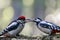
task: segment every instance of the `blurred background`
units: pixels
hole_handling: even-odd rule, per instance
[[[32,19],[38,17],[39,17],[44,20],[48,21],[60,26],[60,0],[0,0],[0,31],[1,31],[6,27],[7,27],[8,24],[13,20],[17,19],[19,15],[20,16],[23,15],[27,18]],[[21,33],[21,34],[31,36],[39,36],[48,35],[44,33],[39,30],[34,23],[26,23],[25,27],[24,28]]]

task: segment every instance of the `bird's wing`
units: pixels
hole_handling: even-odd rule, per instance
[[[9,25],[8,26],[5,30],[4,28],[4,32],[7,32],[17,29],[18,25],[18,23],[14,22]]]
[[[52,24],[48,22],[42,21],[41,23],[40,21],[40,26],[42,26],[44,28],[51,29],[52,28]]]

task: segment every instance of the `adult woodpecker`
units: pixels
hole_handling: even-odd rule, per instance
[[[36,22],[37,28],[38,28],[42,31],[48,34],[52,34],[59,33],[60,31],[60,27],[50,22],[45,21],[41,20],[43,19],[37,18],[33,21]]]
[[[12,21],[2,32],[0,35],[1,36],[5,36],[6,37],[11,36],[15,36],[19,35],[19,34],[23,29],[26,22],[29,22],[25,20],[27,19],[23,16],[19,16],[17,20]]]

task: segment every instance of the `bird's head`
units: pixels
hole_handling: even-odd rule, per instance
[[[35,18],[34,22],[35,21],[37,23],[41,22],[43,20],[39,18]]]
[[[24,17],[26,16],[19,16],[17,20],[20,22],[25,23],[26,18]]]
[[[25,16],[20,16],[19,15],[18,20],[25,20]]]

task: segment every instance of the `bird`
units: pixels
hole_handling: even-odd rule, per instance
[[[15,20],[14,20],[10,23],[9,24],[1,33],[0,36],[9,37],[13,37],[11,36],[15,37],[20,35],[19,34],[23,29],[25,25],[26,21],[26,20],[25,16],[20,16]]]
[[[53,35],[52,34],[60,33],[60,27],[53,23],[46,21],[42,20],[42,19],[38,17],[34,19],[33,22],[35,22],[37,26],[38,29],[47,34]]]

